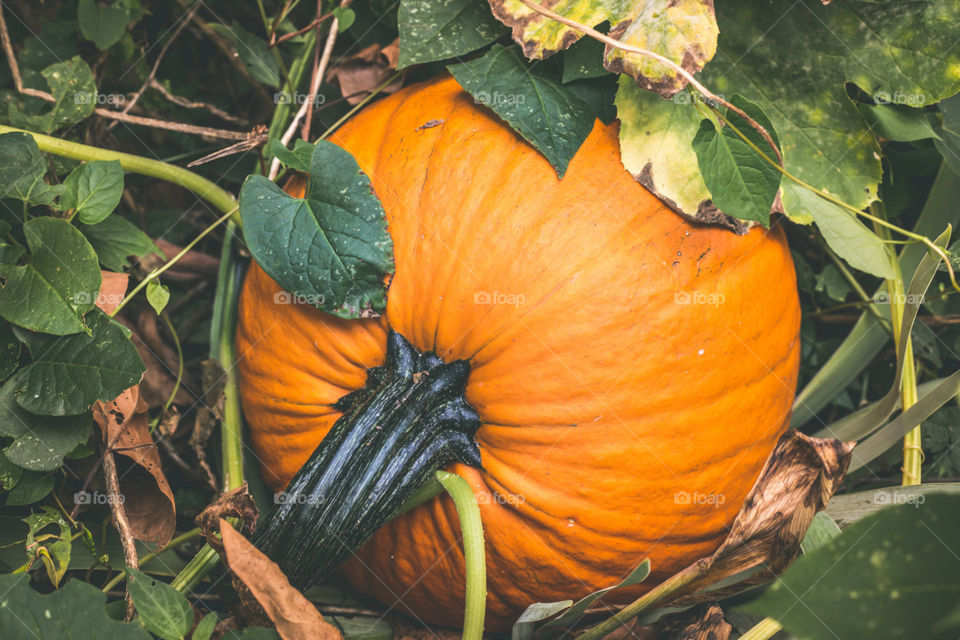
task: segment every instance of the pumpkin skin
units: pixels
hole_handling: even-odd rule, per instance
[[[274,489],[283,489],[339,416],[332,404],[365,383],[366,369],[383,364],[388,327],[447,361],[466,358],[472,366],[466,397],[484,422],[476,435],[484,469],[455,464],[449,468],[465,477],[477,494],[485,530],[488,580],[487,630],[505,630],[529,603],[576,598],[615,583],[644,558],[651,558],[652,574],[641,586],[616,592],[617,601],[631,598],[718,547],[789,419],[799,363],[799,304],[792,261],[782,230],[755,228],[742,237],[723,229],[692,224],[675,214],[630,176],[620,164],[617,126],[597,122],[561,180],[543,157],[448,78],[403,90],[363,111],[330,138],[351,153],[370,178],[386,212],[397,261],[384,318],[344,321],[304,304],[276,304],[281,288],[254,263],[241,292],[237,339],[242,406],[266,482]],[[448,497],[439,496],[388,523],[342,567],[352,586],[433,625],[460,626],[463,614],[464,564],[456,512]]]

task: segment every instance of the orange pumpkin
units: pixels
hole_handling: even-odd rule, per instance
[[[303,304],[275,304],[280,288],[256,264],[251,267],[240,298],[238,350],[242,405],[267,484],[282,489],[341,415],[333,403],[364,384],[367,370],[383,363],[388,327],[447,362],[464,358],[471,366],[465,397],[483,421],[476,436],[483,469],[456,463],[449,468],[465,477],[478,496],[485,530],[488,571],[488,629],[506,629],[529,603],[574,598],[613,584],[645,557],[651,559],[653,573],[642,586],[617,597],[631,597],[717,548],[788,420],[799,362],[799,304],[792,261],[782,230],[756,228],[741,237],[723,229],[692,224],[670,210],[626,172],[619,161],[617,125],[596,124],[561,180],[542,156],[449,78],[404,90],[362,111],[330,139],[354,155],[385,206],[397,266],[382,319],[342,320]],[[462,621],[464,568],[457,515],[449,498],[439,496],[386,524],[342,569],[351,585],[427,622],[455,627]]]

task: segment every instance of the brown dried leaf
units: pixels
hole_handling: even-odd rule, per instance
[[[175,350],[164,342],[160,335],[155,312],[151,309],[145,309],[137,316],[135,324],[121,317],[121,322],[132,331],[132,340],[146,367],[146,371],[140,385],[140,395],[151,409],[163,406],[174,390],[179,363]],[[194,380],[185,369],[181,383],[174,400],[174,404],[185,405],[193,405],[193,400],[187,389],[194,387]]]
[[[223,418],[224,402],[224,393],[226,378],[225,372],[219,362],[214,359],[208,359],[201,362],[203,392],[202,403],[197,412],[193,430],[190,439],[190,444],[201,466],[205,471],[212,487],[216,488],[216,479],[206,459],[206,444],[216,427]]]
[[[375,43],[355,54],[344,59],[328,72],[326,77],[328,81],[337,80],[341,93],[350,104],[357,104],[367,97],[369,93],[386,81],[396,68],[399,55],[398,39],[384,48]],[[402,77],[385,88],[383,93],[393,93],[402,86]]]
[[[224,548],[216,534],[220,531],[220,522],[221,518],[234,517],[241,521],[242,527],[252,532],[255,531],[259,511],[248,489],[248,485],[245,481],[241,486],[218,496],[215,501],[210,504],[195,518],[195,522],[210,546],[222,556]]]
[[[291,585],[278,566],[268,558],[241,535],[225,520],[221,519],[219,523],[228,566],[246,588],[238,591],[245,605],[250,606],[256,602],[275,625],[278,633],[285,640],[339,640],[343,637],[337,627],[326,621],[313,604]],[[251,603],[249,596],[256,600]]]
[[[133,386],[109,403],[97,402],[93,408],[93,416],[101,431],[105,445],[116,454],[124,456],[134,463],[133,467],[119,475],[124,507],[134,538],[163,545],[167,544],[175,532],[175,504],[172,492],[163,472],[159,454],[149,431],[147,404],[140,398],[139,387]]]
[[[656,623],[656,638],[671,638],[677,640],[728,640],[732,630],[732,626],[726,622],[723,612],[718,605],[713,604],[695,608],[678,614],[667,616]]]
[[[107,314],[112,314],[116,308],[123,299],[128,285],[129,278],[129,274],[106,271],[102,271],[102,282],[95,305]]]
[[[768,582],[788,567],[800,552],[800,543],[817,511],[821,511],[839,487],[849,464],[855,442],[815,438],[790,429],[780,439],[735,520],[725,541],[711,557],[701,559],[683,572],[691,571],[697,576],[673,604],[685,605],[718,600],[756,584]],[[698,593],[709,586],[737,575],[744,576],[743,580],[719,589]]]

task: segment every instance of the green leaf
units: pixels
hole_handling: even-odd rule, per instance
[[[789,196],[797,211],[813,218],[827,243],[836,254],[848,262],[851,266],[881,278],[891,278],[895,277],[886,248],[881,239],[856,218],[853,213],[823,198],[806,188],[798,185],[790,180],[785,180],[782,187],[784,198]]]
[[[121,6],[103,6],[94,0],[80,0],[78,7],[78,16],[79,26],[84,38],[93,42],[102,52],[120,40],[126,30],[126,25],[130,20],[130,16],[125,8]]]
[[[186,598],[170,585],[152,578],[146,574],[130,567],[126,567],[130,596],[144,626],[152,633],[166,640],[180,640],[188,634],[193,624],[193,610]]]
[[[505,33],[504,28],[494,19],[486,2],[479,0],[401,0],[398,14],[399,44],[400,50],[398,68],[402,69],[411,65],[462,56],[491,43]]]
[[[78,220],[85,224],[94,225],[108,217],[119,203],[123,192],[124,177],[122,168],[119,161],[87,161],[73,170],[64,181],[64,191],[61,197],[61,209],[66,210],[75,209]]]
[[[53,473],[37,472],[25,470],[21,474],[19,480],[8,493],[6,501],[6,506],[19,506],[32,504],[38,502],[45,497],[53,490],[55,479]]]
[[[45,569],[49,580],[55,587],[59,585],[70,563],[72,544],[71,528],[58,511],[52,507],[42,506],[40,513],[34,513],[22,520],[28,525],[25,550],[28,563],[34,563],[39,558]],[[45,528],[53,525],[57,526],[60,535],[48,534],[37,535]]]
[[[265,155],[275,157],[288,168],[305,173],[309,173],[311,160],[314,149],[314,145],[298,138],[295,142],[293,150],[287,149],[279,139],[271,139],[265,148]]]
[[[846,94],[845,83],[852,82],[868,93],[888,96],[890,103],[920,108],[960,91],[960,48],[952,47],[956,39],[954,26],[960,18],[960,3],[834,1],[826,5],[819,0],[803,0],[777,11],[764,1],[716,3],[720,32],[718,52],[699,77],[706,87],[727,97],[738,93],[757,105],[769,116],[780,137],[785,171],[860,210],[875,200],[881,176],[880,148],[862,115]],[[636,178],[654,183],[654,192],[692,216],[709,195],[701,181],[699,168],[684,157],[696,132],[679,126],[689,118],[689,94],[684,103],[646,98],[628,111],[620,113],[624,165]],[[781,194],[786,214],[795,220],[809,223],[806,201],[795,191]],[[658,134],[657,123],[675,124],[668,138]],[[618,106],[629,100],[622,83]]]
[[[160,256],[163,255],[150,238],[134,224],[120,216],[108,216],[105,220],[94,225],[80,225],[80,229],[95,250],[101,264],[108,270],[120,272],[130,265],[130,257],[137,261],[150,252]]]
[[[723,211],[737,218],[755,221],[769,227],[770,211],[779,188],[781,177],[780,172],[763,158],[728,126],[722,126],[719,130],[712,120],[704,119],[692,143],[693,148],[697,156],[701,174],[710,192],[714,204]],[[732,126],[749,138],[753,145],[770,156],[775,154],[760,134],[744,120],[732,112],[728,112],[727,117]],[[774,137],[773,129],[765,115],[755,106],[736,96],[731,102],[760,124]]]
[[[283,303],[299,303],[304,301],[339,317],[354,318],[382,312],[385,307],[385,288],[381,278],[394,270],[392,242],[387,231],[384,211],[367,178],[350,154],[332,143],[322,141],[317,143],[313,152],[309,185],[304,199],[292,198],[263,176],[251,175],[245,181],[240,193],[240,212],[244,222],[244,235],[253,257],[278,284],[297,297],[277,301]]]
[[[615,27],[609,31],[609,35],[624,44],[655,52],[694,74],[716,53],[718,29],[712,2],[697,0],[631,0],[616,2],[593,2],[586,0],[567,0],[550,4],[550,9],[564,17],[592,27],[606,20]],[[533,12],[519,0],[490,0],[495,15],[512,29],[514,40],[521,45],[527,57],[540,59],[569,46],[583,36],[581,32],[556,20]],[[624,73],[634,78],[643,87],[667,96],[673,95],[687,82],[671,68],[650,57],[609,47],[604,62],[606,68],[616,73]]]
[[[101,274],[93,248],[76,228],[65,220],[51,217],[40,217],[29,220],[23,225],[24,235],[31,255],[28,264],[21,266],[0,264],[0,277],[4,281],[0,291],[0,316],[12,323],[31,330],[63,335],[85,330],[83,315],[93,308],[101,283]]]
[[[18,368],[19,364],[21,349],[21,343],[15,337],[10,325],[8,323],[0,321],[0,381],[4,380],[14,372]]]
[[[60,417],[34,415],[23,409],[16,400],[16,392],[22,388],[22,378],[24,374],[20,373],[9,379],[0,389],[0,435],[13,438],[12,442],[4,448],[3,453],[10,462],[20,467],[34,471],[45,471],[57,469],[62,465],[64,456],[88,439],[93,424],[89,413]]]
[[[211,637],[218,621],[218,617],[216,613],[211,611],[211,612],[205,615],[197,625],[191,636],[191,640],[210,640]]]
[[[96,400],[110,401],[126,389],[140,381],[145,368],[141,359],[126,330],[99,309],[95,309],[86,318],[93,335],[80,334],[58,337],[35,333],[27,335],[27,345],[35,361],[18,375],[20,382],[15,393],[16,401],[24,408],[34,413],[46,415],[70,415],[86,412]]]
[[[85,61],[77,55],[64,62],[59,62],[51,65],[42,71],[54,100],[49,110],[39,115],[24,114],[15,103],[8,104],[8,115],[13,125],[28,129],[37,130],[48,134],[58,129],[81,121],[93,113],[96,101],[97,89],[92,71]]]
[[[514,48],[507,49],[497,44],[481,57],[448,67],[458,83],[474,97],[475,101],[488,107],[542,153],[562,178],[570,161],[593,128],[594,117],[589,107],[571,91],[549,78],[537,73],[535,67],[529,67]]]
[[[45,183],[43,178],[47,171],[47,159],[40,151],[32,136],[23,133],[13,132],[0,135],[0,198],[15,198],[31,204],[43,204],[52,205],[60,194],[60,190]]]
[[[923,503],[890,507],[851,525],[839,536],[797,560],[761,597],[743,607],[747,612],[774,618],[799,640],[812,640],[844,638],[923,638],[927,640],[953,639],[957,637],[957,628],[936,628],[960,599],[960,559],[949,545],[960,537],[960,495],[929,494]]]
[[[356,16],[354,11],[348,7],[337,7],[332,10],[333,15],[338,21],[338,29],[341,33],[346,31],[354,23]]]
[[[814,550],[822,546],[840,534],[841,530],[835,521],[824,510],[816,513],[804,537],[801,541],[801,549],[804,554],[808,554]]]
[[[583,38],[577,42],[563,53],[563,67],[562,82],[565,84],[575,80],[600,77],[610,74],[603,66],[603,60],[604,44],[592,38]]]
[[[156,280],[152,280],[147,284],[146,291],[146,297],[148,302],[153,308],[158,315],[163,311],[170,298],[170,293],[167,287]]]
[[[218,33],[228,39],[236,49],[241,61],[255,79],[274,88],[279,87],[280,81],[278,60],[265,41],[242,28],[237,22],[233,21],[230,27],[222,24],[210,23],[209,26]]]
[[[9,461],[3,453],[0,453],[0,490],[5,491],[10,491],[20,480],[24,472],[23,468],[16,465]]]
[[[908,142],[938,137],[932,126],[930,119],[924,110],[900,105],[881,104],[875,105],[859,104],[858,107],[868,126],[876,137],[896,141]]]
[[[934,142],[949,167],[960,176],[960,95],[956,95],[941,102],[939,106],[942,114],[942,123],[937,129],[938,137]]]
[[[44,596],[29,587],[30,577],[22,574],[0,575],[0,627],[3,631],[3,640],[35,640],[39,638],[65,640],[149,640],[149,635],[139,624],[118,622],[108,618],[105,613],[106,595],[96,587],[77,579],[71,580],[60,589]]]

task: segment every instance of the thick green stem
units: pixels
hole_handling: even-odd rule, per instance
[[[232,194],[194,172],[173,165],[139,156],[91,146],[65,140],[3,125],[0,125],[0,134],[13,133],[23,133],[32,136],[41,151],[82,161],[119,161],[124,170],[161,179],[186,188],[224,213],[231,213],[236,224],[241,224],[240,217],[237,211],[237,202]]]
[[[183,543],[199,536],[201,532],[199,528],[195,528],[172,539],[163,549],[175,547]],[[125,570],[121,570],[109,581],[101,588],[102,592],[108,592],[119,584],[126,576]],[[142,569],[144,565],[157,556],[162,550],[158,550],[144,555],[139,561],[140,568]]]
[[[483,532],[479,507],[474,494],[468,483],[461,476],[445,471],[437,471],[435,477],[451,497],[458,513],[463,540],[466,572],[465,609],[462,640],[482,640],[485,614],[486,594],[486,567]]]
[[[343,413],[303,467],[277,499],[253,538],[256,545],[278,563],[293,585],[301,590],[330,574],[397,512],[437,470],[454,461],[480,466],[480,452],[472,437],[481,422],[463,396],[470,368],[466,361],[443,362],[434,354],[420,352],[396,332],[389,333],[385,365],[368,370],[366,386],[342,398],[335,406]]]

